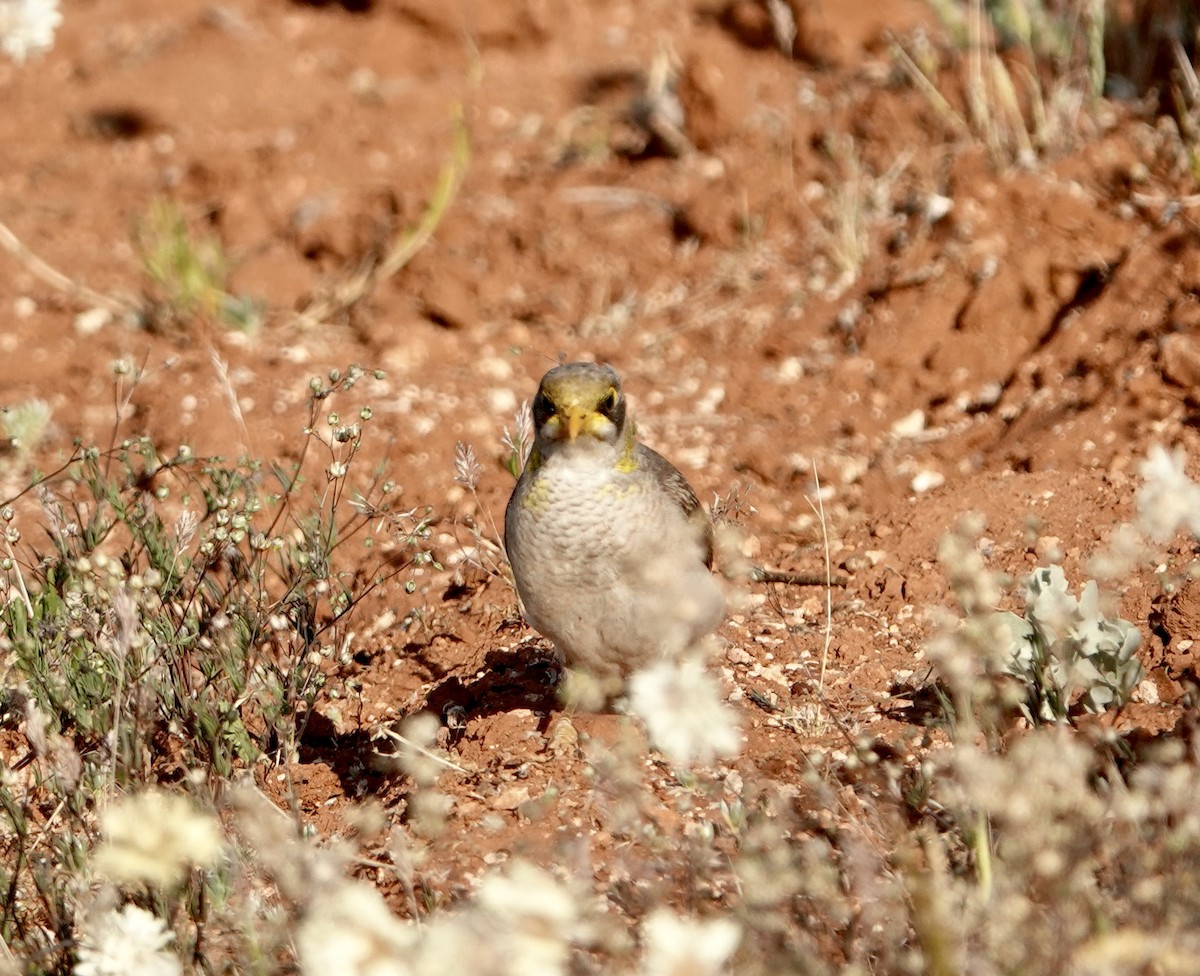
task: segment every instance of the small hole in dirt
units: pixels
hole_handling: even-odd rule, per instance
[[[155,128],[154,121],[145,113],[133,107],[106,107],[91,110],[83,118],[79,127],[82,134],[95,138],[111,141],[123,141],[132,140],[146,135]]]
[[[442,597],[444,601],[452,601],[461,599],[470,594],[471,588],[461,582],[451,582],[447,587]]]
[[[1089,304],[1099,297],[1104,290],[1109,280],[1109,269],[1093,267],[1085,270],[1081,276],[1076,293],[1071,303],[1072,306],[1079,307]]]
[[[432,324],[445,329],[451,329],[456,326],[456,322],[451,318],[439,310],[426,307],[424,311],[425,316]]]
[[[716,16],[717,23],[739,43],[750,49],[761,50],[778,46],[766,5],[752,4],[728,3]]]
[[[1181,233],[1183,232],[1170,235],[1164,238],[1160,246],[1163,252],[1173,256],[1179,254],[1191,246],[1194,237],[1189,233]]]
[[[632,97],[644,83],[642,75],[635,71],[615,69],[597,72],[585,78],[579,86],[578,95],[579,99],[588,105],[611,99],[622,100]]]
[[[674,239],[678,242],[686,241],[690,239],[702,240],[703,235],[684,208],[675,208],[672,213],[672,232]]]

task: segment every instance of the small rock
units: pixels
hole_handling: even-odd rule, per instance
[[[74,328],[78,334],[86,336],[94,334],[112,321],[113,315],[107,308],[93,308],[74,316]]]
[[[750,665],[754,659],[750,654],[740,647],[736,646],[731,646],[726,653],[726,657],[729,663],[737,665]]]
[[[531,798],[529,788],[522,785],[514,785],[503,790],[492,799],[490,804],[493,809],[512,811],[529,802]]]
[[[853,575],[858,573],[872,566],[872,562],[866,553],[854,551],[846,555],[840,564],[841,568]]]
[[[911,490],[919,494],[942,486],[945,482],[945,475],[936,470],[929,469],[918,472],[911,480]]]
[[[916,409],[907,415],[894,422],[891,427],[890,431],[892,435],[901,438],[910,438],[915,437],[924,431],[926,424],[926,416],[924,410]]]
[[[1160,704],[1161,698],[1157,687],[1153,680],[1149,679],[1145,679],[1137,685],[1132,694],[1132,699],[1149,705],[1155,705]]]
[[[1200,347],[1191,336],[1175,333],[1164,338],[1160,348],[1160,364],[1163,375],[1169,381],[1181,387],[1190,388],[1200,387]]]
[[[999,382],[990,382],[983,385],[976,390],[961,393],[955,397],[955,405],[960,411],[983,410],[994,406],[1000,399],[1003,394],[1004,388]]]
[[[936,223],[943,219],[952,211],[954,204],[951,198],[937,194],[931,194],[925,201],[923,216],[927,223],[932,224]]]
[[[708,59],[694,57],[688,59],[681,72],[677,88],[678,98],[687,120],[688,135],[702,152],[708,152],[736,131],[740,113],[746,110],[738,98],[739,93],[730,91],[731,87],[718,65]]]
[[[864,310],[861,302],[857,300],[851,300],[847,305],[840,309],[836,316],[836,323],[839,329],[846,333],[852,332],[860,321]]]
[[[1062,558],[1061,539],[1054,536],[1041,536],[1035,543],[1034,550],[1039,559],[1054,563],[1060,562]]]
[[[477,317],[467,296],[459,289],[447,282],[434,282],[428,285],[421,296],[421,313],[432,322],[449,329],[462,329],[473,323]]]

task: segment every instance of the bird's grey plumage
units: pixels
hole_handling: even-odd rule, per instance
[[[708,569],[712,556],[711,525],[696,495],[682,474],[661,455],[636,441],[618,376],[610,367],[568,363],[543,376],[535,406],[536,444],[505,511],[505,539],[514,577],[529,624],[553,641],[570,665],[603,682],[610,693],[618,691],[625,676],[661,657],[678,657],[717,627],[725,611],[722,589]]]
[[[639,442],[635,448],[640,467],[652,474],[659,482],[663,490],[676,501],[684,513],[700,530],[704,546],[704,559],[706,566],[711,567],[713,555],[712,523],[690,483],[673,464],[656,451]]]

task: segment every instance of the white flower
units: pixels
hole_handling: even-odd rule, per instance
[[[475,902],[487,915],[495,937],[492,944],[502,946],[509,972],[532,976],[558,976],[567,970],[571,942],[579,929],[577,903],[571,892],[548,873],[525,861],[515,861],[505,873],[489,875],[481,884]]]
[[[78,976],[181,976],[182,966],[176,955],[165,948],[175,936],[156,915],[131,904],[126,904],[122,909],[108,912],[87,923],[80,937],[74,974]]]
[[[332,891],[315,896],[296,935],[296,944],[301,970],[306,976],[408,976],[412,971],[411,960],[418,941],[418,931],[414,926],[399,919],[390,911],[378,891],[364,882],[348,881],[336,885]]]
[[[209,867],[220,857],[222,846],[221,832],[214,818],[200,812],[183,796],[152,790],[123,799],[106,809],[99,820],[105,839],[94,855],[94,866],[98,872],[119,883],[146,883],[168,886],[178,883],[192,866]]]
[[[679,662],[663,661],[633,675],[630,681],[630,708],[645,722],[651,742],[671,760],[681,764],[708,764],[718,757],[733,757],[740,751],[740,735],[735,715],[721,700],[720,688],[697,658],[689,658]]]
[[[684,918],[665,908],[660,908],[651,913],[644,922],[642,929],[644,952],[642,970],[643,976],[715,976],[726,971],[726,964],[736,949],[741,937],[741,928],[733,919],[719,918],[703,920]]]
[[[571,890],[546,872],[519,860],[503,873],[491,874],[482,881],[476,898],[460,910],[437,915],[420,928],[393,915],[376,889],[363,882],[349,881],[321,887],[312,899],[294,939],[303,976],[444,976],[448,973],[470,972],[478,976],[561,976],[569,970],[571,944],[583,934],[579,905]]]
[[[507,926],[520,923],[523,918],[537,918],[554,928],[567,932],[574,924],[579,911],[574,898],[563,885],[547,872],[525,861],[517,860],[505,872],[489,874],[481,883],[476,898],[476,903]]]
[[[447,768],[447,764],[436,755],[437,734],[441,727],[441,720],[430,712],[425,711],[409,717],[403,723],[398,760],[404,772],[411,776],[419,787],[432,788],[436,783],[439,775]]]
[[[1188,478],[1184,469],[1185,455],[1181,448],[1169,453],[1159,444],[1150,448],[1147,459],[1140,464],[1139,470],[1145,482],[1137,494],[1137,524],[1142,531],[1161,543],[1170,540],[1181,527],[1185,527],[1195,536],[1200,536],[1200,487]]]
[[[62,16],[58,9],[58,0],[0,0],[0,49],[14,61],[21,62],[30,54],[48,50],[52,45],[56,28],[61,24]]]
[[[472,903],[459,912],[443,914],[425,926],[416,964],[416,976],[444,976],[448,973],[468,972],[476,976],[562,976],[570,970],[571,945],[587,938],[587,927],[580,917],[580,904],[571,889],[543,870],[523,861],[515,861],[503,872],[485,876]]]

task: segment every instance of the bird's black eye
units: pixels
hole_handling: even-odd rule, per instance
[[[543,391],[539,391],[534,401],[532,408],[533,418],[535,429],[540,429],[556,411],[552,399]]]
[[[616,388],[612,386],[602,398],[597,407],[598,412],[609,420],[618,428],[623,428],[625,416],[625,403]]]

